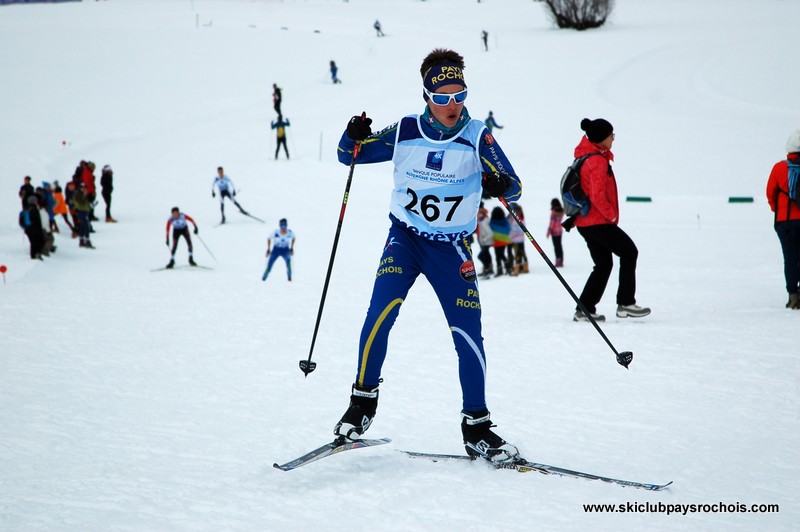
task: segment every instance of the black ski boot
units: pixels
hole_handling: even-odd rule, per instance
[[[173,268],[175,263],[174,260],[175,259],[171,259],[168,264],[167,264],[165,268],[167,269],[171,269]]]
[[[190,266],[197,266],[197,263],[194,261],[192,256],[189,256],[188,262]]]
[[[378,397],[378,386],[362,387],[354,384],[352,388],[352,392],[348,409],[334,428],[334,434],[348,440],[355,441],[360,439],[364,432],[368,429],[372,422],[376,413]]]
[[[484,410],[479,412],[462,412],[462,420],[461,425],[463,438],[467,454],[474,457],[480,457],[494,463],[512,462],[520,457],[517,447],[508,443],[495,433],[491,431],[492,425],[489,410]]]

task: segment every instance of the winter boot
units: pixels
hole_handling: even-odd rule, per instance
[[[79,247],[85,247],[85,240],[82,236],[79,241]]]
[[[85,247],[91,249],[96,249],[91,242],[90,239],[86,239],[84,248]]]
[[[522,265],[521,273],[525,274],[529,273],[529,266],[528,262],[524,262]]]
[[[165,268],[167,269],[171,269],[174,268],[174,263],[175,265],[174,259],[170,259],[169,263],[167,264]]]
[[[555,264],[556,267],[558,268],[563,267],[563,258],[557,258]]]
[[[466,451],[468,455],[475,457],[481,457],[494,463],[509,462],[519,458],[519,453],[516,447],[508,443],[495,433],[491,431],[492,425],[488,409],[478,412],[462,412],[461,428]]]
[[[514,276],[518,276],[520,272],[520,265],[516,264],[513,267],[513,271],[512,275]]]
[[[646,308],[640,307],[634,304],[629,305],[618,305],[616,312],[616,316],[621,318],[632,317],[636,318],[639,317],[644,317],[650,314],[651,312],[650,308]]]
[[[378,397],[378,386],[361,387],[354,384],[352,388],[352,392],[348,409],[334,428],[334,434],[340,437],[353,441],[359,440],[363,434],[370,426],[376,413]]]
[[[189,256],[188,262],[190,266],[197,266],[197,263],[194,261],[192,256]]]
[[[590,321],[586,314],[584,314],[579,308],[575,313],[573,320],[575,322],[586,322]],[[590,313],[591,317],[593,318],[595,322],[604,322],[606,316],[594,313]]]
[[[788,303],[786,304],[786,308],[793,309],[800,309],[800,294],[790,294]]]
[[[105,220],[106,223],[117,223],[117,220],[116,220],[109,216],[110,217],[106,217]]]

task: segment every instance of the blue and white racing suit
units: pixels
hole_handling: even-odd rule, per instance
[[[416,115],[410,115],[361,142],[356,164],[392,161],[395,166],[390,208],[391,226],[377,271],[371,300],[360,338],[356,385],[373,387],[378,385],[387,351],[388,336],[410,289],[420,274],[425,275],[438,297],[453,338],[458,358],[464,410],[474,412],[486,409],[485,390],[486,361],[481,330],[481,309],[476,272],[468,238],[475,230],[482,189],[482,173],[500,171],[511,176],[512,186],[504,196],[509,202],[521,196],[521,184],[511,165],[484,124],[478,120],[472,120],[451,137],[445,138]],[[355,142],[344,133],[340,141],[338,152],[340,162],[350,165]]]

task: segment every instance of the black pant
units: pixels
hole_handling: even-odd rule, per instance
[[[502,275],[505,267],[506,272],[509,272],[511,269],[511,265],[506,255],[506,246],[498,246],[494,247],[496,267],[496,275]]]
[[[277,143],[275,155],[275,159],[277,159],[278,155],[281,145],[283,146],[287,159],[290,159],[289,154],[286,142],[286,138],[285,136],[283,137],[278,137],[277,139]]]
[[[480,261],[485,271],[492,271],[492,259],[490,251],[491,247],[489,246],[484,246],[480,245],[480,251],[477,257]]]
[[[553,235],[552,238],[554,249],[556,259],[563,259],[562,235]]]
[[[777,222],[775,225],[775,230],[779,238],[784,258],[784,273],[786,285],[786,289],[789,294],[795,294],[800,292],[800,220],[790,220],[792,221]]]
[[[38,258],[42,253],[45,241],[43,232],[41,228],[27,227],[29,228],[25,228],[25,233],[29,240],[30,246],[30,257],[33,259]]]
[[[171,250],[171,254],[173,258],[177,249],[179,237],[183,236],[187,240],[188,251],[190,256],[192,255],[193,249],[192,243],[188,226],[181,229],[177,229],[173,228],[173,232],[172,236],[173,240],[173,244]]]
[[[618,305],[631,305],[635,303],[636,279],[635,275],[638,250],[630,237],[618,226],[611,224],[605,224],[583,227],[577,227],[578,231],[585,240],[594,263],[594,269],[587,280],[579,299],[590,312],[595,313],[597,304],[601,299],[606,287],[613,267],[612,254],[619,256],[620,260],[619,275],[619,284],[616,298]]]
[[[106,204],[106,219],[111,218],[110,208],[111,202],[111,192],[109,191],[104,191],[106,190],[102,191],[102,196]]]

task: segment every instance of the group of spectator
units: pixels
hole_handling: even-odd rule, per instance
[[[30,241],[30,259],[41,260],[57,250],[54,234],[61,233],[58,222],[59,216],[69,229],[73,238],[79,238],[79,247],[94,249],[90,236],[94,231],[91,222],[100,220],[94,214],[97,193],[95,171],[96,165],[90,161],[81,161],[70,180],[62,190],[58,180],[52,182],[44,181],[38,188],[31,185],[31,176],[25,176],[23,185],[18,189],[22,209],[19,214],[19,224]],[[110,210],[113,187],[113,170],[107,164],[102,170],[100,183],[102,195],[106,204],[105,221],[109,223],[116,223]]]
[[[522,229],[511,214],[507,215],[501,206],[494,207],[490,213],[482,201],[477,216],[478,222],[475,234],[480,248],[478,258],[482,265],[481,277],[488,278],[492,276],[498,277],[505,274],[513,276],[529,272],[528,260],[524,245],[526,237]],[[512,202],[509,206],[524,224],[524,213],[520,205]],[[494,265],[492,258],[492,249],[494,253]]]

